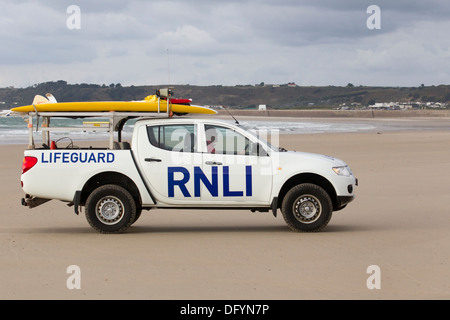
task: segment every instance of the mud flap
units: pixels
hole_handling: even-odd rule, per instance
[[[75,214],[79,215],[79,206],[81,198],[81,191],[76,191],[74,197],[73,202],[69,204],[74,206],[74,210]]]
[[[278,197],[274,197],[271,204],[272,214],[273,212],[274,217],[277,217],[278,201]]]

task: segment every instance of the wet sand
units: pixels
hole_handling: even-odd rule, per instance
[[[144,211],[140,219],[125,234],[105,235],[96,233],[88,224],[83,214],[77,215],[62,202],[53,201],[31,210],[19,204],[23,194],[20,185],[20,175],[24,145],[0,145],[1,196],[0,225],[0,299],[187,299],[191,300],[216,299],[300,300],[305,299],[450,299],[450,188],[448,184],[450,168],[450,130],[421,130],[415,130],[328,134],[281,135],[280,144],[287,149],[321,153],[341,158],[348,163],[359,180],[356,192],[357,198],[344,209],[334,213],[329,225],[320,233],[308,234],[291,232],[279,212],[276,219],[271,213],[252,213],[248,211],[224,211],[160,210]],[[69,290],[66,283],[69,276],[66,269],[71,265],[78,265],[81,271],[81,289]],[[374,274],[366,272],[373,264],[379,267],[380,289],[369,289],[366,282]]]

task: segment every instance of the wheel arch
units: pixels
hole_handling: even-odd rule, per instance
[[[121,173],[112,171],[108,171],[106,172],[98,173],[92,177],[85,183],[81,192],[80,201],[80,205],[85,205],[87,199],[90,193],[100,186],[111,184],[117,185],[122,187],[129,191],[135,200],[137,206],[141,206],[142,201],[140,193],[138,188],[131,178]]]
[[[319,186],[327,192],[331,199],[334,209],[338,208],[337,198],[337,194],[335,189],[329,180],[322,176],[318,174],[312,173],[302,173],[295,175],[288,179],[283,185],[279,192],[278,197],[278,208],[281,208],[281,205],[286,194],[291,188],[299,184],[306,183],[311,183]]]

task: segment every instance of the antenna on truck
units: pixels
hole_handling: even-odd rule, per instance
[[[225,110],[226,110],[229,115],[233,118],[236,124],[239,124],[238,120],[234,117],[228,109],[228,107],[222,106],[220,107]]]
[[[166,50],[167,54],[167,58],[168,74],[168,83],[169,87],[171,85],[170,80],[171,82],[170,75],[170,62],[169,53],[169,49],[167,48]]]

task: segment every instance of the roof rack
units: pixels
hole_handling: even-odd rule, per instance
[[[33,130],[34,132],[33,118],[36,118],[36,131],[42,130],[42,144],[51,145],[50,132],[65,131],[80,131],[84,132],[88,131],[97,132],[109,132],[109,148],[114,149],[114,132],[118,132],[118,142],[121,142],[122,136],[122,130],[126,122],[131,119],[140,118],[169,118],[173,116],[170,106],[169,97],[173,95],[173,88],[169,87],[156,90],[156,95],[158,98],[158,106],[157,111],[149,112],[133,112],[115,111],[93,112],[39,112],[33,103],[34,110],[26,113],[16,112],[12,112],[18,114],[23,117],[27,117],[29,135],[28,140],[28,149],[35,149]],[[51,118],[107,118],[108,122],[89,122],[89,124],[81,127],[50,127]],[[160,111],[161,103],[167,103],[166,111]],[[40,118],[43,119],[40,125]]]
[[[131,119],[140,118],[170,118],[173,114],[166,112],[114,112],[31,112],[27,113],[28,119],[24,121],[28,122],[28,149],[35,149],[35,145],[33,132],[41,130],[42,132],[42,144],[51,145],[50,132],[73,131],[79,131],[84,132],[88,131],[95,132],[109,132],[109,148],[114,149],[114,132],[118,132],[118,142],[121,142],[122,136],[122,130],[126,122]],[[109,121],[101,122],[90,122],[86,125],[74,127],[54,127],[50,126],[51,122],[51,118],[105,118]],[[33,119],[36,118],[36,125],[34,125]]]

